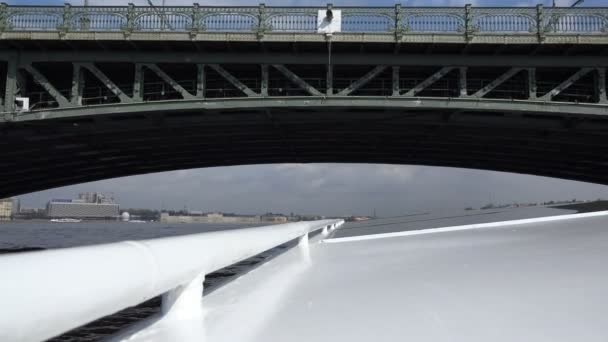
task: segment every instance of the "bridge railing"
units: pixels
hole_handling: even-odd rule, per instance
[[[320,230],[326,235],[331,230],[343,224],[344,220],[321,220],[317,221],[292,223],[261,227],[213,232],[150,240],[122,242],[102,245],[13,254],[0,257],[0,300],[3,306],[3,314],[0,320],[0,341],[38,341],[47,339],[97,319],[163,294],[161,312],[167,317],[200,315],[202,286],[205,275],[253,256],[289,241],[300,238],[300,248],[307,248],[309,233]]]
[[[62,6],[9,6],[3,3],[0,7],[0,31],[56,31],[61,33],[74,32],[121,32],[125,33],[158,31],[199,33],[204,32],[254,32],[258,34],[287,32],[296,33],[315,33],[317,29],[317,18],[319,7],[267,7],[263,5],[255,7],[212,7],[195,5],[187,7],[141,7],[130,4],[126,6],[94,6],[86,7],[66,5]],[[389,33],[398,35],[431,33],[436,34],[527,34],[541,36],[555,34],[608,34],[608,8],[545,8],[541,5],[534,7],[473,7],[467,4],[464,8],[450,7],[396,7],[340,7],[342,14],[342,33]]]

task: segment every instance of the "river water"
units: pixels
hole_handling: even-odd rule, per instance
[[[245,225],[229,224],[176,224],[154,223],[98,222],[68,223],[53,223],[45,221],[0,222],[0,253],[12,253],[26,251],[91,245],[129,240],[138,240],[243,228],[255,226],[250,224]],[[466,224],[489,222],[574,213],[576,211],[537,207],[531,208],[478,210],[468,211],[446,211],[434,213],[418,212],[394,217],[373,219],[367,221],[347,223],[333,235],[339,237],[441,227]],[[157,298],[88,324],[51,340],[57,342],[96,341],[126,327],[131,324],[158,312],[160,308],[160,298]],[[287,244],[206,276],[204,287],[206,293],[235,277],[248,271],[261,262],[275,256],[291,245]]]

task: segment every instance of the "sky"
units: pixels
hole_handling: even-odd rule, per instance
[[[78,192],[95,191],[112,194],[123,208],[181,209],[246,213],[251,214],[271,212],[330,215],[371,215],[375,209],[377,216],[395,216],[413,212],[446,210],[476,207],[489,203],[533,202],[555,200],[608,198],[607,186],[525,175],[476,170],[404,165],[310,164],[243,166],[185,170],[113,179],[48,190],[20,196],[23,207],[43,207],[50,198],[73,198]],[[410,0],[400,2],[405,6],[464,6],[467,2],[477,6],[533,6],[540,3],[551,7],[551,0],[539,1],[513,0]],[[328,1],[306,0],[264,0],[268,6],[323,6]],[[392,6],[396,1],[344,0],[333,0],[333,5]],[[260,2],[241,0],[198,0],[199,5],[256,5]],[[8,0],[11,5],[62,5],[65,0]],[[89,4],[124,5],[127,1],[111,0],[90,0]],[[582,6],[606,6],[605,0],[585,0]],[[190,5],[192,1],[166,0],[166,5]],[[575,0],[556,0],[557,6],[568,6]],[[145,5],[147,0],[132,0],[136,5]],[[72,1],[72,5],[80,5],[83,1]],[[162,0],[154,0],[154,4],[161,4]]]
[[[78,192],[97,191],[113,195],[122,208],[181,209],[259,214],[268,212],[281,213],[315,214],[333,216],[371,215],[375,209],[378,216],[396,216],[409,213],[425,211],[459,210],[469,206],[477,208],[491,201],[495,203],[509,203],[513,202],[608,198],[607,186],[525,175],[466,169],[402,165],[328,164],[276,164],[183,170],[107,180],[66,187],[20,196],[23,205],[29,207],[43,207],[50,198],[73,198]]]

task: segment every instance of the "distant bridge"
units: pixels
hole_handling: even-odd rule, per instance
[[[415,164],[476,168],[550,176],[608,184],[605,167],[608,163],[608,102],[606,94],[606,69],[608,65],[608,8],[414,8],[397,6],[384,8],[348,8],[201,7],[34,7],[1,5],[0,16],[0,90],[3,112],[0,116],[0,145],[5,156],[0,168],[0,196],[112,177],[195,167],[286,162],[349,162]],[[335,12],[340,29],[328,33],[319,28],[328,10]]]

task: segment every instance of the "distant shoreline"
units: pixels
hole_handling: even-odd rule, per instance
[[[599,200],[599,201],[570,204],[554,206],[551,206],[551,208],[560,209],[575,210],[579,213],[586,213],[591,212],[608,210],[608,200]]]

